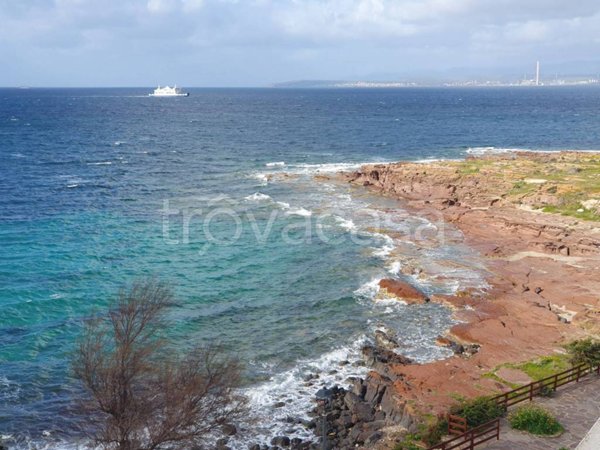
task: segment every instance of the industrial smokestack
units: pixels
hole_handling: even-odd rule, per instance
[[[536,63],[536,72],[535,85],[538,86],[540,85],[540,63],[538,60]]]

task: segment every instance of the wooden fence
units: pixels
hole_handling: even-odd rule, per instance
[[[506,410],[509,407],[524,401],[531,401],[534,396],[553,391],[559,387],[570,383],[577,382],[588,375],[594,373],[600,374],[600,366],[594,367],[583,364],[542,379],[490,398]],[[466,430],[466,421],[458,416],[448,415],[448,431],[450,435],[456,434],[464,428],[466,431],[451,439],[431,447],[427,450],[473,450],[476,446],[495,438],[499,439],[500,422],[499,418],[470,430]]]
[[[600,373],[600,365],[596,368],[583,364],[562,372],[531,383],[491,398],[494,401],[505,409],[511,406],[524,401],[531,401],[534,396],[554,391],[559,387],[574,382],[579,382],[580,379],[594,372]]]
[[[477,446],[493,439],[499,440],[500,424],[500,419],[498,418],[487,423],[472,429],[458,436],[429,448],[428,450],[473,450]]]
[[[450,414],[448,416],[448,435],[460,435],[464,433],[468,430],[467,420],[462,417]]]

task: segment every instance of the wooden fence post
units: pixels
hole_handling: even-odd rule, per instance
[[[554,391],[556,391],[558,386],[558,374],[556,374],[554,378]]]
[[[530,391],[529,398],[531,402],[533,399],[533,387],[534,383],[531,383],[530,386]]]
[[[498,417],[496,424],[496,437],[498,441],[500,438],[500,420]]]
[[[582,365],[578,366],[577,371],[576,382],[579,382],[580,378],[581,369]]]

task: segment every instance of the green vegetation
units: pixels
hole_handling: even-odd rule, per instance
[[[566,345],[565,347],[569,353],[569,360],[573,365],[586,364],[593,366],[600,365],[600,341],[588,337],[587,339],[577,340]]]
[[[503,379],[494,372],[499,368],[498,366],[493,372],[489,372],[482,375],[483,378],[487,378],[492,379],[500,383],[510,387],[513,389],[520,387],[520,385],[516,383],[509,382]]]
[[[490,162],[483,159],[468,159],[462,162],[461,162],[458,169],[458,173],[462,175],[466,175],[475,174],[480,172],[482,167],[486,165],[490,165]]]
[[[504,415],[504,409],[493,401],[488,397],[483,396],[470,400],[464,400],[450,409],[450,413],[465,418],[469,427],[476,427]]]
[[[517,364],[506,363],[496,367],[492,372],[484,374],[483,376],[500,382],[514,389],[520,386],[520,385],[506,381],[496,374],[500,368],[505,367],[520,370],[526,374],[534,381],[540,380],[569,369],[571,366],[568,355],[553,355]]]
[[[394,447],[394,450],[422,450],[423,447],[420,446],[415,443],[419,441],[419,439],[418,435],[410,434],[405,437],[403,441],[398,444]]]
[[[587,209],[582,206],[582,202],[595,198],[600,198],[600,155],[591,155],[587,156],[569,156],[554,159],[542,160],[520,159],[518,165],[503,161],[479,160],[466,160],[459,165],[457,172],[462,175],[475,174],[484,174],[493,178],[499,184],[506,182],[510,187],[505,194],[508,200],[518,203],[522,201],[523,197],[532,196],[529,202],[534,208],[538,208],[547,213],[554,213],[574,217],[581,220],[600,221],[600,211]],[[532,182],[527,182],[528,179],[545,181],[540,183]],[[540,201],[537,205],[531,201]]]
[[[541,211],[548,213],[556,213],[560,214],[564,216],[569,216],[577,218],[583,220],[596,221],[600,220],[600,216],[593,211],[585,209],[579,202],[567,202],[563,205],[559,206],[545,206]]]
[[[560,372],[567,370],[570,366],[568,361],[566,355],[555,355],[551,356],[547,356],[536,360],[515,365],[514,368],[521,370],[535,381],[537,381],[548,377]]]
[[[421,440],[430,447],[441,442],[442,438],[447,434],[448,428],[448,421],[444,418],[438,418],[435,422],[428,426],[426,430],[421,435]]]
[[[539,406],[533,405],[525,405],[517,409],[509,415],[509,422],[512,428],[528,432],[536,435],[549,436],[556,435],[564,431],[563,427],[558,422],[551,414]]]
[[[403,441],[396,445],[395,450],[415,450],[429,447],[441,442],[442,438],[447,434],[448,426],[447,420],[443,417],[436,417],[431,415],[427,415],[423,418],[426,419],[425,423],[421,424],[417,433],[409,434],[405,437]]]
[[[524,195],[533,192],[537,189],[537,185],[529,183],[527,183],[524,181],[519,181],[515,183],[514,184],[512,188],[508,193],[508,195]]]

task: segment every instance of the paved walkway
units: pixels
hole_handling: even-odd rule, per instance
[[[550,398],[536,397],[533,402],[552,412],[566,430],[561,436],[553,438],[536,437],[526,433],[511,429],[505,418],[501,421],[500,441],[492,441],[486,446],[478,447],[487,450],[557,450],[563,447],[574,450],[600,416],[600,379],[598,375],[592,374],[578,383],[569,384],[561,388]],[[509,411],[528,403],[524,402],[510,408]]]

